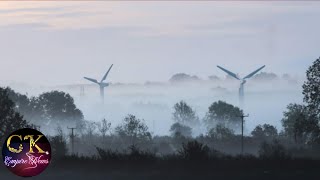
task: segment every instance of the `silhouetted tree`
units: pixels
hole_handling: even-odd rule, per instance
[[[319,126],[316,117],[311,113],[310,112],[306,106],[297,104],[289,104],[287,107],[287,111],[284,112],[284,116],[282,120],[282,124],[284,128],[284,133],[289,137],[294,138],[295,142],[305,142],[312,141],[316,138],[318,137],[319,131]]]
[[[264,130],[262,126],[260,125],[256,126],[255,128],[251,133],[251,134],[254,138],[263,139],[265,138]]]
[[[195,81],[200,80],[200,78],[196,76],[192,76],[184,73],[179,73],[175,74],[171,77],[169,81],[172,82],[180,82]]]
[[[68,94],[60,91],[50,91],[52,92],[48,92],[41,94],[38,98],[38,102],[43,112],[43,118],[48,120],[65,121],[65,122],[72,121],[79,121],[83,119],[83,115],[81,111],[78,109],[74,103],[74,99]]]
[[[60,126],[58,126],[57,131],[57,135],[54,136],[49,138],[49,141],[51,146],[52,152],[52,156],[54,159],[58,159],[62,158],[66,156],[68,152],[66,139],[65,138],[62,130]]]
[[[307,104],[310,111],[318,115],[318,118],[320,118],[320,58],[319,58],[313,62],[313,63],[309,68],[306,73],[307,79],[304,83],[303,86],[303,90],[304,100]]]
[[[173,120],[178,123],[185,125],[194,125],[198,123],[199,123],[199,119],[196,115],[195,111],[185,102],[183,101],[177,102],[174,106]]]
[[[274,80],[278,79],[278,76],[274,73],[260,72],[262,73],[256,74],[253,78],[253,80],[263,81],[268,80],[266,81]]]
[[[28,113],[30,112],[32,108],[30,106],[30,99],[25,95],[21,95],[23,94],[18,93],[11,89],[12,88],[7,87],[6,90],[10,99],[14,102],[15,106],[15,110],[21,114],[23,115]]]
[[[187,137],[191,137],[192,135],[192,129],[190,127],[183,125],[179,123],[175,123],[171,126],[170,131],[172,135],[172,136],[181,135]]]
[[[214,102],[214,103],[210,105],[209,110],[206,114],[205,119],[204,117],[204,121],[207,125],[209,129],[217,124],[221,124],[225,126],[226,127],[231,128],[235,126],[238,127],[241,125],[241,120],[240,116],[244,113],[238,107],[234,106],[223,101],[217,101],[219,102]]]
[[[111,122],[108,122],[104,117],[101,122],[97,123],[98,129],[101,134],[103,137],[104,138],[109,130],[110,130],[111,126]]]
[[[58,91],[54,91],[48,92],[42,94],[38,97],[34,97],[28,98],[28,96],[16,92],[10,88],[6,88],[10,99],[15,103],[14,109],[22,115],[27,120],[33,123],[41,126],[48,125],[51,120],[54,120],[67,122],[78,121],[83,119],[83,115],[81,111],[75,106],[73,98],[69,94],[62,92]]]
[[[7,89],[4,89],[0,87],[0,143],[1,145],[4,139],[8,135],[14,131],[23,128],[30,127],[30,125],[28,125],[27,121],[22,118],[24,117],[19,114],[19,113],[15,111],[15,105],[13,101],[9,98]]]
[[[208,133],[208,135],[212,138],[222,140],[230,139],[235,136],[234,132],[233,130],[228,128],[221,124],[217,124],[216,127],[210,129]]]
[[[125,117],[123,121],[124,121],[123,124],[116,127],[115,130],[118,135],[122,137],[129,137],[135,139],[141,139],[150,140],[151,138],[151,134],[148,130],[148,128],[146,124],[141,120],[137,118],[136,117],[136,116],[130,114],[126,117]]]
[[[97,126],[96,122],[88,121],[85,120],[84,123],[85,121],[85,131],[86,135],[87,135],[91,138],[93,135],[97,127]]]
[[[29,96],[18,93],[11,89],[12,88],[7,87],[6,89],[8,93],[9,97],[15,104],[15,110],[25,117],[23,118],[30,122],[41,125],[41,121],[43,120],[43,110],[40,106],[38,102],[38,98],[36,97],[27,98]]]
[[[251,134],[254,138],[263,139],[271,139],[275,138],[278,134],[278,132],[276,128],[276,127],[273,126],[268,124],[262,124],[264,125],[259,125],[255,127],[255,128],[251,133]]]

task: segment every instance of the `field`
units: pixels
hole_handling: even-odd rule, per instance
[[[35,180],[40,179],[49,180],[66,179],[70,180],[103,179],[120,179],[118,180],[127,179],[136,180],[147,179],[157,179],[161,180],[166,179],[182,179],[186,180],[190,179],[276,179],[303,179],[307,180],[312,179],[318,179],[320,176],[320,160],[288,160],[282,161],[278,160],[274,161],[262,160],[222,160],[200,161],[172,160],[148,161],[112,161],[90,160],[66,160],[64,161],[54,162],[41,174],[37,177],[30,178]],[[1,179],[23,179],[25,178],[20,178],[7,171],[5,167],[1,165],[0,169]]]

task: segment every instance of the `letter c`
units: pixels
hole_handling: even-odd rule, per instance
[[[14,137],[18,137],[22,142],[22,136],[20,135],[13,135],[9,137],[7,141],[7,148],[8,148],[10,152],[17,153],[18,153],[22,152],[23,148],[21,143],[19,146],[19,149],[18,150],[12,147],[10,147],[11,139]]]

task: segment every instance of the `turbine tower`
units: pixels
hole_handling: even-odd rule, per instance
[[[90,81],[99,85],[100,91],[100,96],[103,102],[104,98],[104,88],[108,86],[110,84],[108,83],[102,82],[105,81],[107,76],[108,76],[109,72],[111,69],[113,65],[113,63],[109,68],[108,70],[103,77],[99,83],[96,79],[89,78],[87,77],[83,77],[86,79]]]
[[[243,78],[241,78],[236,74],[220,66],[216,66],[220,69],[225,72],[232,77],[240,81],[239,94],[239,100],[240,106],[243,106],[244,98],[244,84],[246,83],[246,79],[248,79],[255,75],[255,74],[261,70],[266,66],[264,64],[263,66],[254,71]]]

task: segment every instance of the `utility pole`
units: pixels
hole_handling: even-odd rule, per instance
[[[66,127],[69,129],[71,129],[71,136],[72,150],[72,155],[74,155],[74,137],[75,137],[74,133],[74,129],[78,129],[76,128],[72,128]]]
[[[243,156],[243,149],[244,145],[243,147],[244,141],[243,142],[244,134],[243,136],[244,127],[244,119],[245,117],[249,117],[249,113],[248,115],[241,114],[243,115],[239,116],[241,119],[241,153]]]

